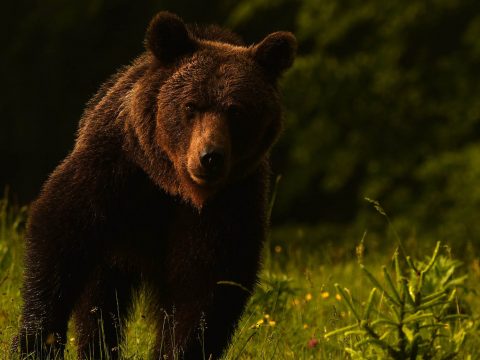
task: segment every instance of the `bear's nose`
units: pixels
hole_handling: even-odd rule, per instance
[[[209,176],[214,176],[219,174],[219,172],[223,169],[225,157],[223,152],[219,149],[210,149],[201,153],[200,158],[200,162],[202,166]]]

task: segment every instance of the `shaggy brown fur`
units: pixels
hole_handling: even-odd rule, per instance
[[[200,346],[195,333],[201,317],[205,317],[207,327],[205,337],[206,356],[221,356],[249,295],[239,287],[218,284],[223,280],[234,281],[251,290],[255,284],[260,252],[267,225],[266,205],[269,168],[266,154],[281,130],[281,115],[276,80],[293,62],[296,43],[292,34],[285,32],[272,33],[257,45],[245,47],[236,35],[216,27],[187,26],[175,15],[163,11],[153,19],[146,33],[146,52],[104,84],[88,104],[80,124],[75,148],[51,175],[31,209],[26,238],[25,278],[23,291],[24,305],[21,329],[13,344],[14,349],[24,355],[33,352],[42,359],[50,355],[63,356],[68,319],[73,315],[77,330],[76,341],[81,359],[88,355],[98,358],[103,351],[114,357],[118,355],[118,342],[123,338],[119,327],[125,320],[132,303],[132,292],[142,286],[147,286],[153,308],[148,317],[156,320],[158,332],[155,357],[179,350],[189,359],[202,359]],[[165,314],[175,309],[175,350],[169,335],[162,339],[162,326]],[[106,350],[99,341],[98,320],[102,318]]]

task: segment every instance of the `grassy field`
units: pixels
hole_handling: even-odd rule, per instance
[[[480,277],[480,263],[473,246],[459,257],[453,244],[441,244],[435,250],[435,243],[413,238],[405,239],[404,248],[398,248],[399,239],[392,227],[384,234],[364,234],[336,235],[333,230],[288,227],[274,229],[265,248],[263,269],[260,277],[261,281],[246,310],[231,345],[225,355],[225,359],[421,359],[480,359],[480,331],[478,327],[479,301],[475,291]],[[22,232],[27,209],[10,207],[4,199],[0,204],[0,359],[7,358],[11,340],[18,328],[21,303],[20,290],[22,271]],[[127,331],[127,340],[121,349],[125,359],[148,359],[152,340],[148,315],[144,313],[143,298],[141,294]],[[67,359],[75,359],[75,334],[71,331],[68,336]]]

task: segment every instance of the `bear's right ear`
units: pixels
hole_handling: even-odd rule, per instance
[[[289,32],[280,31],[271,34],[264,38],[260,43],[253,47],[253,55],[258,64],[262,66],[264,70],[271,80],[276,81],[282,73],[292,66],[296,54],[297,44],[295,36]]]
[[[145,45],[147,50],[151,51],[160,62],[165,65],[171,64],[178,59],[186,55],[193,53],[197,48],[197,44],[195,40],[191,38],[184,22],[177,15],[164,11],[158,13],[151,21],[145,35]]]

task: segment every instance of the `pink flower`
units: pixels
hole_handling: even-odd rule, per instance
[[[317,339],[314,337],[313,337],[308,341],[307,346],[310,350],[311,349],[315,348],[319,343],[318,339]]]

